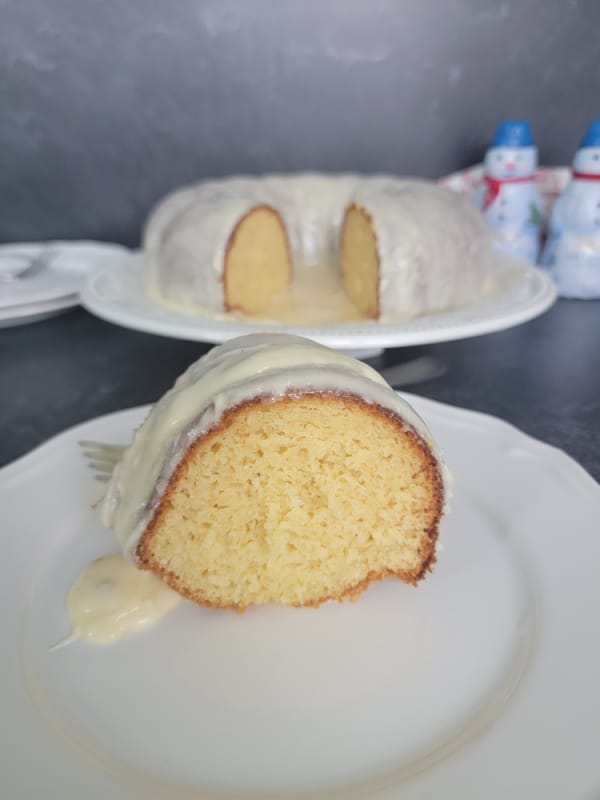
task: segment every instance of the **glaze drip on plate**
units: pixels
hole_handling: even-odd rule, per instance
[[[70,589],[67,604],[67,608],[72,628],[72,635],[50,649],[55,650],[80,639],[95,644],[110,644],[135,632],[151,628],[183,599],[152,573],[140,570],[123,558],[122,553],[96,559],[85,567]]]

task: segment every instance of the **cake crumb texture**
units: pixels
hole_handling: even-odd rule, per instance
[[[372,582],[392,574],[413,585],[423,577],[434,562],[438,526],[443,510],[443,487],[438,465],[424,441],[396,415],[356,396],[324,392],[287,395],[276,398],[259,397],[226,411],[216,426],[192,444],[171,478],[161,502],[135,550],[138,565],[162,576],[175,590],[201,605],[239,608],[272,601],[295,605],[317,605],[329,599],[354,598]]]
[[[379,315],[379,262],[376,237],[371,218],[367,212],[354,203],[345,211],[340,240],[340,258],[343,282],[347,295],[365,317],[377,319]]]
[[[227,246],[225,255],[224,288],[226,307],[227,311],[238,310],[251,315],[261,312],[270,300],[274,296],[288,285],[291,279],[292,271],[290,251],[285,227],[277,211],[271,207],[263,205],[255,207],[239,220],[232,233]]]

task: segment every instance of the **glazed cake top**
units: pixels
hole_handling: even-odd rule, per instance
[[[135,561],[136,547],[146,526],[151,519],[167,486],[170,477],[187,449],[196,439],[215,425],[227,410],[258,396],[274,399],[288,395],[316,392],[331,392],[357,396],[392,412],[425,441],[440,464],[443,478],[447,487],[447,475],[440,455],[424,423],[410,405],[392,390],[378,373],[366,364],[306,339],[284,334],[253,334],[235,339],[216,347],[192,365],[179,377],[174,385],[153,407],[115,469],[102,503],[102,521],[108,527],[113,528],[126,556]]]
[[[144,233],[146,264],[146,289],[153,298],[182,307],[222,311],[224,307],[222,276],[225,256],[232,231],[241,218],[257,205],[269,205],[281,215],[287,231],[294,267],[338,264],[340,231],[346,208],[353,203],[365,209],[372,219],[378,250],[380,282],[379,290],[381,319],[389,319],[462,305],[485,291],[491,277],[491,235],[482,216],[467,199],[431,181],[380,176],[306,174],[231,178],[201,183],[177,190],[164,198],[149,216]]]

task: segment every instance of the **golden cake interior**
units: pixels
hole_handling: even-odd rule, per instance
[[[238,310],[251,315],[260,313],[271,298],[289,284],[292,272],[290,250],[286,230],[278,212],[270,206],[262,205],[253,208],[238,221],[231,235],[226,248],[224,272],[224,286],[226,310]]]
[[[394,415],[355,396],[322,393],[287,396],[272,401],[260,397],[228,411],[217,426],[192,445],[172,477],[157,512],[142,537],[136,552],[139,565],[160,575],[177,591],[202,605],[239,608],[272,601],[298,605],[316,605],[328,599],[355,596],[373,581],[393,574],[412,584],[422,578],[434,560],[435,540],[443,503],[443,490],[437,464],[420,438]]]
[[[375,235],[371,217],[363,208],[353,204],[346,209],[341,230],[340,243],[340,257],[342,277],[345,290],[352,301],[366,318],[379,318],[379,260]]]

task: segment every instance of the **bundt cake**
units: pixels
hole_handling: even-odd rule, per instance
[[[283,291],[300,268],[309,267],[318,289],[323,264],[336,264],[346,292],[362,318],[393,319],[457,307],[475,300],[491,286],[490,233],[483,219],[466,199],[432,182],[372,177],[302,175],[230,179],[199,184],[176,192],[164,199],[150,216],[144,234],[147,292],[154,298],[182,309],[214,312],[237,311],[256,316],[264,314],[270,300]]]
[[[303,338],[280,334],[253,334],[219,345],[191,366],[152,409],[113,473],[102,507],[103,523],[113,528],[126,556],[142,569],[151,570],[182,595],[204,606],[242,608],[271,601],[302,606],[357,596],[371,582],[391,575],[415,585],[433,565],[439,524],[445,507],[446,470],[422,419],[369,366]]]

